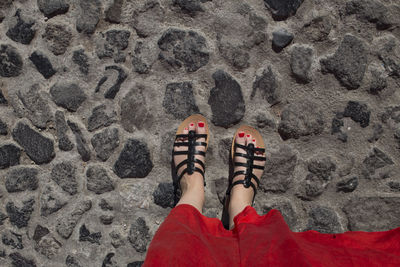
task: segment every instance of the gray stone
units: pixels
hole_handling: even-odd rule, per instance
[[[341,192],[339,191],[347,193],[352,192],[357,188],[358,184],[358,178],[356,177],[352,177],[352,178],[341,181],[336,184],[336,191]]]
[[[80,13],[77,17],[76,24],[76,28],[78,32],[81,32],[87,34],[93,34],[100,19],[101,13],[101,2],[98,0],[80,0]]]
[[[54,148],[54,141],[42,135],[36,131],[31,128],[25,123],[20,121],[12,131],[12,135],[15,141],[21,146],[22,146],[28,156],[37,164],[42,164],[49,163],[53,159],[55,155]]]
[[[100,59],[107,58],[114,58],[114,62],[118,63],[119,62],[125,62],[125,53],[121,52],[128,47],[130,34],[130,31],[124,30],[110,30],[101,36],[104,38],[100,40],[97,46],[96,51],[97,55]]]
[[[134,68],[135,72],[139,73],[140,74],[145,74],[149,73],[151,68],[154,63],[158,58],[158,51],[153,47],[151,43],[145,43],[141,41],[138,41],[135,46],[134,53],[132,57],[132,64]]]
[[[101,199],[100,204],[99,202],[99,207],[104,211],[112,211],[113,209],[113,208],[105,199]]]
[[[370,85],[368,91],[370,94],[377,95],[384,89],[386,88],[387,84],[386,80],[383,76],[381,72],[374,70],[375,71],[371,71],[371,80]]]
[[[113,167],[114,172],[121,178],[142,178],[146,177],[153,168],[153,164],[150,157],[150,153],[146,143],[143,142],[136,139],[128,139],[125,145]]]
[[[400,192],[400,182],[391,181],[388,183],[387,184],[392,191],[396,192]]]
[[[133,20],[130,22],[130,26],[134,28],[136,32],[139,37],[144,38],[148,37],[152,35],[157,35],[160,33],[161,29],[159,25],[164,23],[165,14],[165,10],[160,4],[158,0],[151,0],[146,2],[142,2],[136,10],[134,10],[132,16]]]
[[[90,160],[90,151],[88,146],[86,140],[83,135],[82,132],[77,124],[68,120],[67,123],[70,128],[74,134],[76,140],[78,153],[80,154],[82,160],[86,162]]]
[[[223,138],[225,139],[220,139],[218,145],[218,154],[219,158],[223,161],[224,164],[229,164],[230,159],[229,155],[230,155],[231,146],[232,142],[232,138]]]
[[[7,135],[8,133],[8,129],[7,124],[0,119],[0,135]]]
[[[325,157],[320,155],[313,158],[308,161],[308,165],[307,166],[309,171],[319,177],[326,181],[331,179],[331,175],[336,169],[336,165],[332,159],[328,156]]]
[[[391,24],[390,16],[388,8],[385,5],[378,1],[372,0],[354,0],[346,2],[345,8],[345,15],[351,15],[356,14],[357,18],[362,21],[367,21],[376,24],[377,29],[382,30],[389,28]]]
[[[11,98],[11,103],[16,113],[19,117],[25,117],[29,119],[32,123],[34,125],[39,128],[46,128],[48,122],[52,122],[53,118],[49,105],[46,100],[42,96],[42,91],[41,93],[38,83],[33,85],[25,88],[20,89],[16,91],[16,96]]]
[[[102,161],[106,161],[111,155],[115,149],[116,148],[117,148],[119,144],[119,140],[118,129],[116,128],[106,128],[101,132],[96,134],[92,137],[91,142],[96,152],[98,158],[102,160]]]
[[[59,24],[47,24],[45,30],[44,34],[42,36],[46,41],[50,51],[55,55],[61,55],[65,53],[72,39],[72,35],[71,30],[66,27],[65,25]]]
[[[367,64],[367,53],[364,42],[356,37],[348,34],[347,33],[344,37],[342,42],[337,50],[334,55],[325,59],[320,59],[321,69],[323,73],[333,73],[340,83],[348,89],[357,89],[361,84],[363,79]]]
[[[291,186],[293,179],[293,173],[295,168],[297,164],[297,154],[290,146],[286,145],[281,145],[277,148],[272,150],[272,147],[266,155],[268,164],[266,164],[261,180],[260,189],[265,192],[269,192],[282,193],[287,191]]]
[[[313,49],[309,47],[303,46],[296,46],[298,45],[294,46],[291,52],[290,66],[291,66],[292,73],[298,82],[305,83],[307,83],[311,81],[310,71],[312,62],[313,53]]]
[[[235,46],[229,43],[221,42],[220,41],[218,48],[221,54],[228,62],[230,64],[235,68],[239,70],[243,70],[249,67],[250,65],[250,54],[246,51],[246,47],[245,47],[241,45],[237,46]]]
[[[274,116],[268,112],[264,111],[261,111],[257,113],[256,114],[253,118],[253,120],[255,124],[258,128],[262,129],[265,128],[273,130],[275,130],[277,124],[276,120]]]
[[[27,226],[29,221],[31,217],[31,215],[34,209],[33,208],[35,201],[34,199],[30,199],[26,201],[21,202],[23,203],[22,207],[20,208],[14,205],[14,202],[8,202],[6,205],[6,211],[8,215],[10,223],[18,228],[22,228]]]
[[[398,41],[392,36],[385,37],[381,38],[383,39],[378,39],[378,55],[380,60],[382,61],[383,65],[389,76],[391,76],[395,78],[400,78],[400,63],[399,48]]]
[[[49,230],[45,227],[43,227],[39,225],[36,226],[33,238],[36,242],[34,247],[36,251],[47,257],[48,259],[52,259],[58,252],[62,245],[58,240],[54,238],[52,234],[49,234]]]
[[[89,57],[86,55],[84,50],[82,49],[80,49],[75,51],[74,50],[72,58],[73,62],[79,66],[79,68],[80,72],[86,75],[88,75],[89,71]]]
[[[112,23],[117,23],[118,25],[121,21],[121,15],[123,4],[123,0],[114,0],[112,5],[105,11],[105,20]]]
[[[142,253],[146,252],[146,249],[149,242],[150,241],[149,228],[146,224],[146,222],[143,217],[138,217],[131,225],[129,233],[128,239],[132,246],[137,252]]]
[[[382,125],[378,123],[375,123],[373,127],[373,132],[371,136],[368,140],[371,143],[378,141],[382,136],[384,131]]]
[[[75,112],[86,99],[86,95],[82,89],[78,85],[74,83],[55,83],[50,89],[50,93],[52,96],[54,102],[58,105],[70,111]]]
[[[76,203],[71,212],[67,214],[60,217],[57,221],[56,230],[64,239],[68,239],[71,235],[76,225],[81,218],[84,213],[91,209],[92,205],[92,203],[89,199],[85,201],[81,201]]]
[[[161,159],[162,166],[170,168],[171,167],[172,153],[173,144],[175,139],[175,135],[176,131],[171,130],[173,131],[168,131],[164,133],[161,137],[160,144],[159,143],[160,153],[160,161]]]
[[[273,37],[272,40],[273,49],[274,48],[280,50],[284,48],[289,45],[292,40],[293,40],[294,36],[292,33],[283,28],[280,28],[272,32]]]
[[[82,267],[82,264],[81,266],[77,259],[76,260],[73,256],[69,255],[66,257],[66,261],[65,262],[67,267]]]
[[[340,225],[338,216],[335,211],[334,211],[330,208],[326,207],[316,206],[311,209],[309,213],[309,218],[306,230],[313,230],[317,231],[321,233],[337,233],[342,232],[342,230],[341,225]]]
[[[37,225],[34,232],[32,239],[37,242],[41,240],[40,239],[50,233],[49,229],[40,225]]]
[[[69,7],[69,4],[64,0],[37,0],[37,4],[39,9],[45,16],[49,18],[53,17],[57,15],[64,14],[68,11]]]
[[[89,131],[93,131],[102,127],[106,127],[117,121],[116,115],[117,117],[117,115],[114,109],[110,105],[102,104],[98,106],[97,106],[92,110],[92,114],[91,115],[88,119],[88,125],[87,127]]]
[[[384,112],[380,114],[380,118],[383,123],[388,123],[389,119],[393,120],[396,123],[400,123],[400,106],[388,106],[390,107],[386,107]]]
[[[196,32],[191,30],[189,31],[185,31],[180,29],[170,28],[166,30],[158,41],[158,47],[162,50],[159,55],[159,59],[165,62],[174,68],[178,69],[184,66],[187,72],[194,72],[208,63],[210,57],[205,38]]]
[[[37,189],[38,187],[38,170],[34,168],[23,167],[21,166],[22,167],[17,167],[13,168],[7,173],[5,181],[5,186],[7,190],[9,193],[16,192],[21,192],[26,190],[30,190],[32,191]]]
[[[149,89],[141,85],[136,85],[125,95],[121,102],[121,123],[124,129],[129,132],[134,132],[135,129],[141,130],[149,127],[153,124],[154,118],[150,109],[148,106],[150,99],[146,98],[145,91]]]
[[[344,111],[343,116],[345,117],[349,117],[354,121],[359,123],[361,127],[365,128],[369,125],[370,117],[371,112],[366,104],[355,101],[349,101]]]
[[[22,72],[23,63],[22,59],[20,55],[14,47],[10,45],[5,45],[1,44],[0,49],[0,76],[5,77],[14,77],[19,76]],[[2,104],[6,104],[7,102],[5,99],[0,101]],[[5,97],[3,96],[0,98],[2,99]]]
[[[292,138],[297,139],[302,136],[317,135],[322,133],[325,124],[321,109],[314,103],[307,100],[285,106],[281,114],[281,121],[278,128],[278,131],[282,139],[285,140]]]
[[[269,10],[274,20],[280,21],[281,20],[285,20],[289,17],[295,15],[297,10],[300,6],[302,4],[303,0],[264,0],[265,7],[266,6]]]
[[[35,23],[36,22],[27,21],[23,20],[20,15],[21,11],[19,8],[16,12],[15,17],[17,18],[17,22],[13,27],[9,28],[6,34],[9,38],[16,42],[27,45],[30,44],[35,35],[36,31],[36,30],[32,29],[32,27]]]
[[[297,217],[292,204],[288,201],[281,201],[279,202],[273,203],[271,204],[263,205],[262,212],[263,214],[267,214],[271,209],[275,209],[279,211],[282,215],[283,216],[285,221],[292,230],[296,227],[297,223]]]
[[[20,162],[21,149],[16,146],[13,144],[6,144],[1,146],[0,147],[0,169],[4,169],[9,167],[11,166],[18,165]]]
[[[156,189],[153,193],[154,203],[164,208],[173,208],[174,206],[174,187],[172,183],[162,182],[163,183],[159,183]]]
[[[69,193],[70,195],[74,195],[77,193],[78,185],[76,178],[76,169],[75,165],[70,162],[66,161],[62,162],[55,165],[54,166],[51,172],[51,177],[64,191]]]
[[[101,215],[99,218],[101,223],[105,225],[109,225],[112,224],[113,220],[114,220],[114,216],[112,215]]]
[[[122,246],[125,243],[121,235],[118,231],[114,230],[110,232],[109,235],[111,239],[111,243],[114,248],[118,248]]]
[[[72,142],[70,140],[67,134],[68,128],[65,118],[64,114],[63,112],[58,110],[55,114],[56,134],[57,132],[58,145],[60,149],[64,151],[68,151],[72,150],[74,146]]]
[[[378,148],[374,147],[367,157],[364,159],[363,164],[365,171],[366,172],[363,172],[366,177],[367,178],[371,178],[371,176],[375,174],[376,170],[384,167],[389,165],[393,165],[394,163],[391,158]]]
[[[224,127],[228,128],[241,121],[244,115],[245,111],[245,104],[240,86],[236,80],[234,80],[232,76],[222,70],[217,70],[212,76],[215,82],[215,87],[211,89],[209,98],[207,103],[211,106],[212,114],[212,121],[215,125]]]
[[[4,245],[12,247],[14,249],[23,249],[24,247],[22,241],[22,235],[19,234],[12,231],[8,231],[10,232],[4,232],[2,236],[2,242]]]
[[[253,84],[253,89],[251,94],[251,98],[254,98],[256,96],[256,92],[259,91],[262,98],[266,100],[269,104],[273,105],[279,102],[280,93],[279,91],[277,79],[270,65],[268,67],[263,69],[259,71],[261,75],[257,75]]]
[[[62,194],[56,190],[53,186],[46,186],[42,191],[40,195],[40,215],[46,217],[51,214],[56,212],[62,208],[68,203],[68,199]]]
[[[309,173],[306,177],[305,179],[300,185],[296,194],[297,197],[301,199],[306,201],[310,201],[315,199],[321,195],[326,189],[329,183],[329,181],[327,181],[322,178],[311,173]]]
[[[87,190],[94,192],[97,194],[101,194],[107,192],[113,191],[114,189],[114,184],[110,177],[108,175],[106,170],[102,167],[98,165],[90,165],[87,169],[86,173],[87,179]]]
[[[0,225],[1,225],[5,224],[2,222],[9,217],[0,211]]]
[[[9,256],[10,257],[12,261],[11,260],[12,267],[36,267],[35,261],[31,259],[28,259],[24,257],[18,252],[12,252],[14,253],[10,253]]]
[[[178,83],[171,83],[167,84],[163,101],[163,106],[167,114],[172,114],[176,119],[180,119],[182,120],[191,115],[199,113],[199,110],[196,103],[193,93],[192,82],[180,82]]]
[[[313,18],[311,21],[306,23],[303,28],[305,33],[309,40],[311,40],[315,42],[321,42],[327,40],[333,26],[333,23],[334,19],[330,16],[320,16]]]
[[[92,243],[96,243],[96,244],[100,245],[100,240],[102,236],[101,232],[90,233],[90,232],[86,227],[84,223],[80,228],[79,233],[79,241],[81,242],[86,241]]]
[[[228,186],[228,178],[224,177],[217,179],[214,182],[216,192],[219,200],[221,204],[224,204],[225,199],[226,195],[226,193]]]
[[[210,0],[174,0],[173,3],[174,5],[179,7],[183,12],[188,14],[192,16],[194,16],[199,12],[204,12],[204,10],[202,7],[202,3],[209,1],[212,1]]]
[[[348,228],[352,231],[387,231],[399,227],[400,209],[398,209],[400,202],[400,198],[396,197],[356,197],[358,198],[353,198],[347,202],[343,208],[344,213],[347,215],[348,221]]]

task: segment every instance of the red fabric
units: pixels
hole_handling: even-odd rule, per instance
[[[191,205],[184,204],[174,207],[156,233],[149,247],[143,266],[230,266],[325,266],[360,266],[364,267],[375,266],[383,267],[400,266],[400,227],[389,231],[375,232],[349,232],[338,234],[323,234],[316,231],[292,232],[278,210],[271,210],[267,215],[259,216],[251,206],[247,206],[243,211],[234,218],[235,227],[230,231],[225,229],[219,219],[206,217]]]

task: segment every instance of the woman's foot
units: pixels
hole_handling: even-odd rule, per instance
[[[239,184],[232,187],[230,194],[229,205],[228,209],[229,217],[229,229],[232,229],[234,226],[233,218],[243,210],[247,206],[252,205],[253,198],[255,193],[252,187],[245,188],[243,184]],[[235,138],[235,143],[246,146],[251,143],[257,148],[257,143],[253,136],[244,132],[239,132]],[[263,172],[263,169],[253,169],[252,172],[259,180]],[[246,163],[246,158],[239,156],[234,156],[234,162]],[[234,177],[232,183],[239,180],[244,180],[245,176],[246,175],[242,174]],[[247,167],[241,166],[234,166],[234,173],[238,171],[244,170],[245,171]],[[265,160],[260,161],[258,160],[254,160],[253,165],[264,166]],[[248,153],[244,149],[237,147],[236,148],[235,152],[244,154]],[[255,152],[255,156],[265,157],[265,153],[261,152]],[[257,184],[256,180],[252,177],[251,181],[257,188]]]
[[[180,181],[181,193],[181,197],[177,205],[184,204],[189,204],[193,206],[201,212],[203,207],[204,201],[204,183],[203,176],[198,172],[196,171],[192,174],[184,173]],[[206,126],[204,122],[200,121],[196,123],[193,122],[188,124],[183,131],[183,134],[187,134],[191,131],[195,131],[195,133],[200,134],[207,134]],[[174,163],[176,167],[177,165],[188,158],[188,155],[174,155]],[[174,146],[174,151],[188,151],[188,146]],[[185,168],[187,168],[187,164],[185,164],[177,169],[177,176],[179,177],[182,173]],[[186,142],[189,140],[186,138],[178,138],[175,143],[181,143]],[[195,159],[198,159],[205,163],[205,157],[201,155],[195,155]],[[206,152],[206,147],[204,146],[196,146],[196,150]],[[204,172],[204,168],[198,162],[194,166],[200,169]],[[206,138],[198,138],[195,142],[206,142]]]

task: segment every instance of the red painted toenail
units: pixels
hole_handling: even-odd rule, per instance
[[[248,139],[250,136],[251,135],[247,135]]]
[[[254,139],[251,141],[256,142],[256,140]]]
[[[244,132],[240,132],[239,135],[239,137],[244,137],[245,133]]]
[[[203,122],[199,122],[198,125],[200,127],[204,127],[205,124]]]
[[[190,126],[194,126],[194,123],[191,123]]]

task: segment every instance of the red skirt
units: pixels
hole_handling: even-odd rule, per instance
[[[248,206],[234,218],[235,227],[231,230],[226,230],[219,219],[206,217],[191,205],[183,204],[173,208],[156,233],[148,249],[145,261],[143,266],[231,266],[325,266],[360,266],[364,267],[375,266],[384,267],[393,266],[400,267],[400,227],[389,231],[375,232],[351,231],[338,234],[323,234],[316,231],[292,232],[278,210],[270,210],[267,215],[259,216],[253,207]]]

